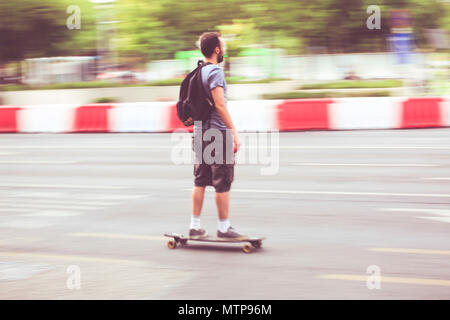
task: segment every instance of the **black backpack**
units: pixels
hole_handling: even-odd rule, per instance
[[[211,113],[214,108],[214,104],[209,97],[203,86],[201,74],[201,68],[212,63],[204,63],[203,61],[199,60],[197,64],[197,68],[188,74],[181,84],[179,98],[177,105],[177,115],[181,122],[186,126],[191,126],[196,121],[201,121],[202,123],[210,118]]]

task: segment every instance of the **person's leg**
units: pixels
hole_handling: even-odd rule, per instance
[[[218,183],[215,185],[216,189],[215,197],[217,208],[219,221],[218,222],[218,228],[217,235],[218,237],[238,239],[236,238],[246,238],[247,236],[236,231],[231,225],[229,218],[230,189],[233,178],[233,166],[227,166],[222,168],[222,170],[215,170],[216,175],[213,181]],[[219,172],[223,172],[221,178],[217,177]]]
[[[234,161],[234,154],[232,150],[233,143],[232,137],[230,134],[229,130],[225,131],[221,131],[222,137],[222,148],[218,150],[219,157],[222,161],[222,163],[214,166],[212,169],[213,183],[216,190],[215,195],[215,199],[218,212],[219,224],[219,230],[221,225],[224,228],[223,221],[228,221],[229,211],[229,192],[233,179],[234,167],[233,169]]]
[[[205,191],[207,185],[211,185],[211,171],[209,166],[205,165],[202,160],[203,154],[203,150],[205,146],[200,138],[200,144],[198,144],[198,135],[203,133],[196,130],[195,128],[192,142],[192,146],[195,156],[196,160],[194,164],[194,185],[192,193],[192,211],[190,227],[189,234],[190,237],[203,237],[207,235],[207,231],[201,228],[200,217],[204,199]]]
[[[230,192],[228,191],[226,192],[216,192],[215,195],[216,204],[217,206],[219,219],[218,224],[218,237],[232,238],[236,239],[239,238],[244,238],[248,237],[238,232],[231,226],[229,218],[229,196]]]
[[[222,150],[219,150],[223,160],[221,164],[215,164],[211,166],[212,182],[216,192],[215,197],[219,220],[218,223],[218,229],[217,236],[227,238],[238,238],[243,236],[234,230],[231,226],[229,219],[229,211],[230,191],[231,185],[234,179],[234,155],[232,147],[232,139],[226,136],[227,132],[223,130],[224,137]]]
[[[228,219],[229,207],[229,192],[216,192],[215,195],[215,199],[217,207],[219,219],[224,220]]]
[[[206,186],[194,186],[192,194],[192,215],[196,217],[200,217],[203,203],[204,199],[205,190]]]
[[[224,234],[229,230],[230,226],[230,222],[228,218],[229,214],[229,191],[225,192],[217,192],[215,193],[215,197],[218,213],[218,231]]]
[[[190,227],[189,236],[194,237],[202,237],[207,235],[207,232],[201,228],[200,217],[202,207],[203,203],[205,190],[206,186],[194,186],[192,194],[192,211]]]
[[[204,232],[201,228],[200,217],[203,204],[206,186],[210,183],[210,170],[207,166],[200,164],[194,164],[194,174],[195,178],[194,181],[194,185],[192,193],[192,209],[190,229],[190,236],[198,236],[207,235],[206,231]]]

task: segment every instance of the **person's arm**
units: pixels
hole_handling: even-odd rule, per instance
[[[226,106],[224,96],[224,90],[222,86],[217,86],[211,90],[212,97],[217,111],[225,125],[232,131],[233,134],[234,150],[236,153],[240,146],[240,142],[238,138],[237,132],[235,128],[230,115]]]

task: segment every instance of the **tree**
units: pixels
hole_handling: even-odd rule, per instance
[[[138,54],[148,59],[169,59],[174,57],[175,52],[182,50],[191,50],[196,49],[195,44],[202,32],[216,30],[219,25],[226,24],[240,17],[240,1],[234,0],[211,1],[207,2],[198,0],[183,1],[175,0],[154,0],[150,1],[124,0],[118,3],[119,18],[121,22],[119,26],[119,39],[121,52],[125,54]]]
[[[420,48],[427,45],[425,34],[426,28],[441,28],[450,29],[450,4],[442,0],[316,0],[207,0],[117,0],[109,10],[98,9],[88,0],[0,0],[0,63],[19,61],[25,58],[43,56],[92,54],[103,37],[98,31],[96,20],[103,20],[102,15],[109,14],[118,22],[113,29],[117,29],[117,34],[111,36],[122,58],[131,57],[142,62],[160,59],[172,59],[178,50],[197,50],[196,43],[202,32],[221,29],[225,33],[232,29],[235,37],[229,48],[229,55],[237,55],[242,48],[254,44],[285,49],[288,54],[306,54],[312,46],[326,47],[328,53],[386,51],[386,39],[390,32],[389,23],[389,12],[393,9],[407,9],[411,12],[416,41]],[[82,30],[67,30],[66,25],[66,8],[73,3],[81,7],[82,21]],[[366,8],[375,4],[381,7],[381,30],[369,30],[366,26],[367,15]]]
[[[38,1],[30,0],[16,0],[12,1],[2,0],[0,4],[0,63],[4,63],[20,61],[26,58],[60,55],[65,54],[76,55],[83,51],[83,46],[81,46],[83,35],[88,35],[92,20],[89,20],[89,4],[87,0],[77,2],[82,8],[82,31],[78,30],[69,30],[66,25],[66,20],[68,16],[66,9],[73,2],[66,0],[42,0]],[[84,42],[85,48],[92,43],[92,38],[91,41]],[[78,40],[72,41],[77,38],[78,36]]]

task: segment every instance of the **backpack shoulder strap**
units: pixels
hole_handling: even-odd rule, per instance
[[[212,64],[211,62],[204,63],[204,61],[202,60],[198,60],[197,65],[197,67],[202,67]]]

